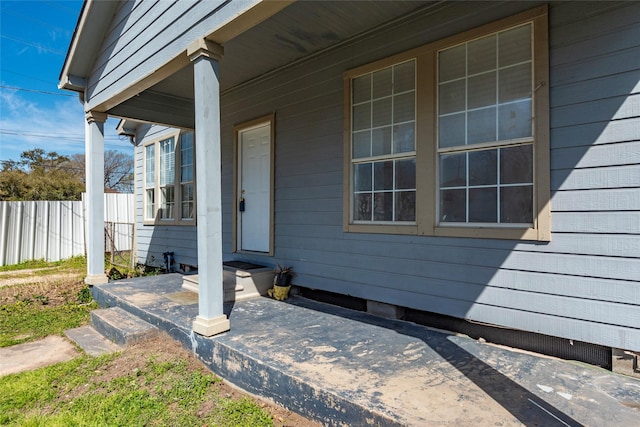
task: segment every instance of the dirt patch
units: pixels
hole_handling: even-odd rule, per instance
[[[107,382],[112,380],[144,369],[148,361],[151,357],[158,363],[173,361],[180,359],[186,361],[187,369],[191,371],[199,371],[204,374],[211,374],[210,370],[191,353],[185,349],[177,342],[165,334],[161,334],[159,337],[129,346],[122,352],[121,356],[101,368],[91,380],[95,383]],[[314,422],[271,402],[261,400],[255,397],[249,397],[273,417],[275,427],[289,426],[304,427],[318,427],[322,424]],[[219,395],[234,399],[239,399],[248,395],[233,386],[221,381],[215,384]],[[207,401],[196,410],[201,415],[208,414],[214,407],[214,403]],[[76,392],[81,395],[83,389],[79,388]]]
[[[55,267],[46,267],[41,268],[18,270],[13,270],[0,272],[0,288],[15,285],[39,283],[49,283],[70,280],[81,279],[85,276],[77,272],[67,271],[63,268]]]
[[[0,286],[0,305],[15,303],[19,301],[28,302],[35,302],[52,307],[60,306],[72,302],[76,302],[78,295],[82,289],[86,287],[82,278],[76,274],[63,273],[47,276],[37,276],[5,278],[0,279],[2,286]],[[5,286],[5,281],[10,281],[12,286]]]

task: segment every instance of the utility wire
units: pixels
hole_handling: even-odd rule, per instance
[[[59,51],[51,48],[46,47],[38,43],[26,41],[24,40],[12,37],[0,33],[0,37],[9,40],[29,46],[34,47],[40,50],[54,54],[62,56],[66,56],[66,52]]]
[[[23,131],[6,129],[0,129],[0,134],[19,136],[50,139],[53,138],[60,138],[72,141],[79,141],[84,142],[85,136],[78,134],[46,134]],[[128,143],[128,138],[124,137],[105,137],[105,141],[120,142],[120,141]]]
[[[57,96],[74,97],[78,96],[73,94],[59,93],[51,92],[39,90],[22,88],[18,87],[2,85],[0,85],[0,88],[28,92],[35,93],[52,95]]]
[[[28,75],[11,70],[4,68],[0,68],[0,71],[13,74],[31,79],[39,81],[50,84],[51,85],[57,85],[57,82],[52,81],[50,80],[46,80],[36,77]]]
[[[0,10],[4,14],[8,14],[28,20],[36,23],[42,26],[46,26],[52,29],[61,33],[68,33],[68,29],[64,29],[60,27],[44,21],[40,20],[28,15],[9,9],[3,6]]]

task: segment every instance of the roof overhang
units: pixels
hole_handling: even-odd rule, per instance
[[[86,79],[89,75],[97,53],[106,31],[112,20],[110,19],[119,3],[115,1],[104,1],[86,0],[81,10],[59,78],[58,88],[80,92],[84,92],[86,85]]]
[[[266,77],[288,67],[355,39],[368,36],[372,31],[383,31],[386,25],[396,25],[403,20],[443,5],[443,1],[423,0],[388,1],[384,0],[358,1],[269,1],[255,0],[252,5],[231,16],[204,38],[224,47],[224,55],[220,61],[220,87],[222,93]],[[187,52],[188,46],[184,46],[184,50],[165,63],[159,65],[147,75],[129,83],[119,92],[106,99],[93,102],[87,99],[87,107],[113,116],[186,128],[193,128],[193,71]],[[99,51],[105,33],[116,8],[112,2],[86,0],[60,77],[60,88],[84,92],[95,60],[95,52]],[[112,3],[110,10],[102,3]]]

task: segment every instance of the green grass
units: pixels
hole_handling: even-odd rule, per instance
[[[82,304],[74,303],[53,307],[39,306],[39,303],[27,303],[23,301],[19,301],[13,304],[0,305],[0,348],[32,341],[51,335],[62,335],[63,331],[83,325],[88,322],[90,311],[98,307],[95,302]]]
[[[74,270],[83,271],[86,267],[86,258],[83,256],[76,256],[64,260],[52,262],[45,261],[45,259],[24,261],[22,263],[10,265],[0,266],[0,272],[30,269],[45,269],[42,271],[34,272],[34,274],[47,274],[52,273],[50,269],[61,270]]]
[[[178,358],[158,362],[153,356],[147,359],[145,364],[128,372],[119,371],[121,375],[103,380],[101,374],[118,370],[121,354],[113,354],[96,358],[85,356],[66,362],[33,371],[10,375],[0,378],[0,424],[11,426],[163,426],[167,425],[178,426],[272,426],[273,422],[270,416],[254,402],[247,398],[234,400],[219,393],[217,385],[220,380],[215,376],[196,370],[190,370],[183,359]]]

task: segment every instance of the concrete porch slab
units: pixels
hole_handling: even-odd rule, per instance
[[[458,426],[511,425],[577,426],[582,425],[633,425],[640,416],[640,381],[594,367],[510,350],[406,322],[386,319],[297,297],[281,302],[266,298],[258,298],[224,305],[231,324],[231,331],[212,338],[205,338],[191,332],[192,323],[197,314],[197,304],[181,305],[168,297],[181,290],[182,275],[169,275],[125,280],[93,287],[94,296],[102,306],[119,306],[164,330],[194,352],[215,373],[249,392],[272,400],[290,409],[328,425],[454,425]]]

